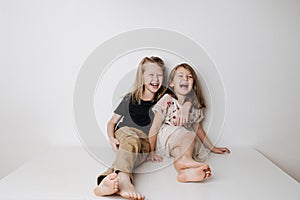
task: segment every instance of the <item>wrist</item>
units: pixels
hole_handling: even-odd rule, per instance
[[[190,110],[192,106],[192,102],[188,101],[187,102],[186,100],[185,105],[188,111],[189,110]]]

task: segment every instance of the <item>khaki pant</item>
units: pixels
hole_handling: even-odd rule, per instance
[[[138,166],[143,163],[146,159],[148,155],[150,148],[148,138],[146,134],[140,130],[135,128],[125,126],[120,128],[115,132],[115,136],[119,143],[119,149],[117,153],[116,158],[114,162],[110,168],[98,177],[97,184],[99,185],[102,180],[109,174],[115,172],[119,173],[119,171],[127,173],[130,175],[131,180],[133,180],[132,172],[134,168]]]

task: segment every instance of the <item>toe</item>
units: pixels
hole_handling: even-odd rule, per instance
[[[108,175],[108,178],[111,180],[115,179],[117,176],[117,174],[116,173],[112,173]]]
[[[139,199],[138,198],[136,193],[132,193],[132,197],[135,199]]]
[[[206,164],[204,164],[204,165],[200,167],[204,170],[210,170],[209,166]]]
[[[144,198],[144,196],[140,194],[138,194],[138,200],[143,200]]]
[[[119,188],[119,183],[120,182],[116,181],[114,183],[114,188]]]
[[[127,194],[129,198],[133,198],[133,194],[131,192],[127,192]]]

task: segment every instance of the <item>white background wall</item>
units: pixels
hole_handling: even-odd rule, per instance
[[[300,61],[299,57],[300,47],[300,2],[295,0],[243,1],[237,0],[221,1],[176,1],[167,0],[161,1],[121,0],[117,1],[85,0],[52,1],[32,0],[1,0],[0,7],[1,36],[0,41],[0,156],[1,160],[0,177],[4,176],[28,159],[45,149],[50,145],[57,144],[80,145],[73,120],[72,99],[74,85],[81,66],[90,53],[104,41],[122,32],[145,27],[157,27],[177,31],[193,39],[204,47],[220,71],[225,86],[227,98],[227,112],[224,130],[218,145],[235,146],[250,146],[255,148],[300,182],[300,150],[298,146],[300,139],[299,106],[300,98],[299,87]]]

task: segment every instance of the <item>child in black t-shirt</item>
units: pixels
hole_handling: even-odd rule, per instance
[[[158,57],[144,57],[139,64],[134,85],[132,91],[125,96],[117,108],[116,108],[112,117],[107,124],[108,137],[113,150],[116,152],[116,159],[110,168],[99,176],[97,180],[97,186],[94,190],[95,195],[100,196],[104,196],[116,194],[121,196],[121,197],[140,200],[145,198],[144,195],[139,194],[135,189],[132,183],[132,170],[146,160],[148,156],[150,147],[147,135],[151,126],[154,115],[151,109],[161,96],[164,91],[163,83],[166,71],[163,60]],[[187,112],[190,108],[191,104],[187,103],[185,109],[183,109],[182,116],[179,120],[179,124],[184,123],[187,119]]]

